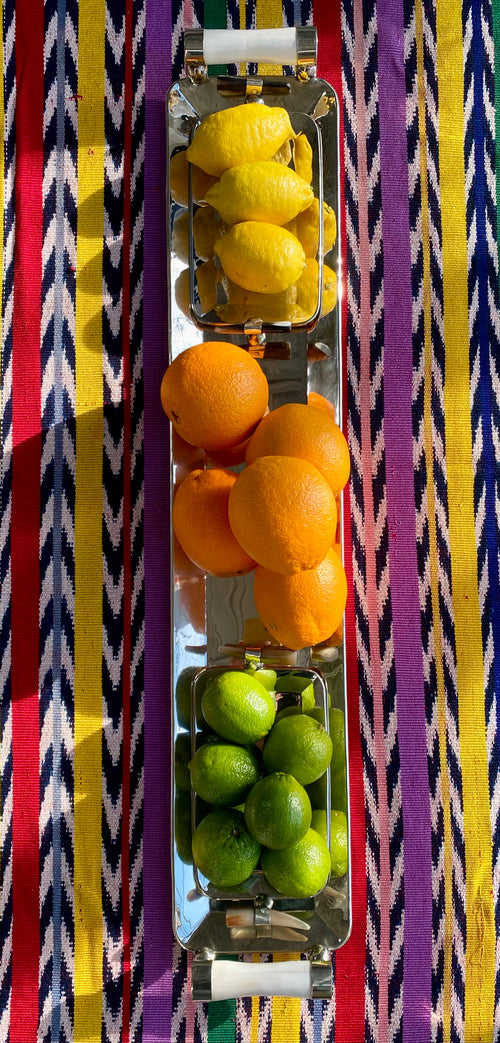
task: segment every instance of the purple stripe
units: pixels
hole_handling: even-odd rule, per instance
[[[146,45],[145,182],[143,304],[144,441],[145,671],[145,772],[143,870],[144,904],[144,966],[143,1043],[171,1043],[172,952],[169,800],[170,788],[169,647],[169,440],[167,424],[160,403],[160,382],[167,364],[168,342],[166,240],[166,190],[165,95],[171,83],[171,5],[169,0],[146,0]]]
[[[390,577],[397,690],[397,710],[404,835],[404,905],[403,1039],[409,1043],[430,1041],[432,940],[431,833],[421,626],[417,566],[412,422],[412,303],[404,45],[403,0],[378,0],[378,73],[381,155],[382,229],[384,257],[384,415]]]

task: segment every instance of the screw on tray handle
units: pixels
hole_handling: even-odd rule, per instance
[[[332,966],[328,952],[317,953],[314,949],[310,955],[310,959],[259,964],[216,959],[213,953],[204,951],[193,960],[191,992],[193,1000],[212,1001],[249,996],[285,996],[306,999],[320,998],[329,999],[332,994]]]
[[[316,76],[317,45],[317,31],[315,26],[298,26],[293,28],[282,28],[259,30],[255,29],[249,30],[199,29],[185,30],[184,37],[185,63],[188,75],[195,83],[201,83],[207,78],[209,65],[258,62],[295,66],[297,78],[304,82]]]

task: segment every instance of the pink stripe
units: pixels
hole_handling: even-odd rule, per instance
[[[189,29],[193,28],[194,23],[193,6],[192,0],[184,0],[183,11],[183,29]]]
[[[372,481],[371,427],[370,420],[370,336],[371,322],[370,299],[370,249],[368,231],[368,203],[366,133],[367,122],[364,89],[364,57],[363,0],[354,0],[355,61],[358,167],[357,175],[360,258],[360,400],[362,455],[362,472],[365,524],[366,583],[374,709],[374,730],[379,819],[380,857],[380,942],[378,976],[379,986],[378,1009],[378,1041],[384,1043],[388,1038],[388,989],[390,945],[389,936],[390,879],[389,844],[389,816],[387,792],[382,673],[379,645],[375,544],[375,526]]]

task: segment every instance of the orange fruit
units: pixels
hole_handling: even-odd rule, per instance
[[[333,540],[336,528],[337,510],[334,496],[326,480],[315,467],[306,460],[281,456],[262,456],[247,466],[237,477],[229,495],[229,523],[236,539],[251,557],[261,565],[280,573],[288,574],[311,568],[322,560]]]
[[[290,575],[282,575],[258,565],[255,571],[253,588],[255,604],[260,618],[266,628],[278,642],[295,651],[324,641],[338,628],[343,616],[347,594],[346,578],[342,562],[331,548],[320,564],[309,570]]]
[[[264,414],[268,404],[268,387],[267,380],[257,360],[237,345],[222,341],[207,341],[186,349],[175,358],[165,372],[161,387],[162,406],[174,427],[184,440],[193,445],[206,449],[221,449],[238,444],[248,438]]]
[[[187,207],[189,202],[189,165],[185,149],[173,154],[170,161],[169,172],[169,183],[171,198],[180,205]],[[204,202],[205,195],[208,190],[219,179],[206,173],[198,167],[192,164],[192,194],[194,202],[200,204]]]
[[[199,469],[190,472],[178,488],[174,498],[172,512],[172,524],[175,536],[188,558],[204,571],[217,576],[235,576],[251,571],[255,564],[238,543],[231,530],[228,517],[228,501],[231,489],[236,481],[236,474],[222,469],[213,468],[206,470]]]
[[[315,391],[309,391],[307,398],[307,404],[311,407],[315,408],[327,414],[336,422],[336,417],[335,406],[326,397]]]
[[[342,489],[348,480],[350,469],[350,459],[348,446],[344,435],[334,420],[319,410],[301,403],[287,403],[270,412],[260,423],[251,438],[245,456],[248,465],[258,458],[270,455],[296,457],[309,461],[324,475],[334,493]]]

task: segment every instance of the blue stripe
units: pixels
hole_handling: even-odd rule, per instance
[[[483,476],[485,496],[485,511],[484,534],[487,551],[489,591],[494,650],[494,671],[496,692],[500,691],[500,581],[498,555],[499,537],[496,524],[495,501],[495,453],[492,434],[492,397],[490,355],[490,334],[494,336],[490,326],[490,311],[488,297],[488,254],[486,228],[486,209],[485,140],[483,83],[484,47],[481,21],[482,5],[473,1],[471,5],[472,23],[472,48],[474,75],[474,109],[473,120],[475,172],[474,182],[476,217],[476,266],[478,285],[478,334],[479,348],[481,419],[483,446],[482,455]],[[498,704],[498,724],[500,727],[500,704]],[[495,346],[498,352],[498,342]]]
[[[57,116],[55,278],[54,289],[54,440],[53,575],[53,691],[52,695],[53,727],[53,943],[51,1040],[55,1043],[60,1039],[61,1017],[61,766],[62,751],[61,728],[61,639],[62,617],[62,499],[63,445],[63,389],[62,385],[63,333],[64,243],[64,183],[65,113],[65,36],[66,0],[58,0],[57,43]]]

